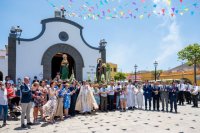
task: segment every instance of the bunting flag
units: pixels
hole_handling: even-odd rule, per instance
[[[80,0],[82,1],[74,0],[46,0],[48,4],[54,8],[55,9],[61,9],[61,8],[66,10],[66,17],[75,17],[85,19],[83,20],[89,19],[93,20],[106,19],[137,19],[135,18],[142,19],[147,19],[152,17],[153,16],[163,16],[167,17],[182,16],[187,13],[191,15],[192,16],[196,15],[195,16],[200,14],[200,0],[192,0],[188,2],[182,0],[178,1],[166,0],[126,0],[91,0]],[[62,3],[63,7],[58,6]]]

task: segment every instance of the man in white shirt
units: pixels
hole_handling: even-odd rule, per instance
[[[107,112],[107,95],[109,91],[108,92],[107,86],[105,83],[101,89],[100,89],[101,103],[101,109],[102,113],[103,111]]]
[[[112,111],[114,110],[114,92],[115,94],[114,82],[111,82],[109,87],[108,88],[108,98],[109,110]]]
[[[193,106],[191,107],[195,107],[198,108],[198,98],[199,92],[199,88],[195,83],[194,86],[191,93],[192,93],[193,102]]]
[[[191,92],[192,85],[188,83],[185,85],[185,96],[187,104],[191,104],[191,99],[192,101],[191,95],[190,91]]]
[[[4,86],[3,88],[3,83],[4,82],[0,81],[0,114],[2,114],[2,109],[3,111],[3,123],[2,127],[7,125],[6,124],[6,123],[8,111],[8,103],[7,94],[7,90]]]
[[[184,97],[185,85],[182,81],[179,85],[181,85],[177,88],[179,88],[178,99],[179,101],[179,105],[184,105]]]

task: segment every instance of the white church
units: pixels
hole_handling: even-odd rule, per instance
[[[0,81],[3,81],[8,74],[8,63],[7,48],[7,44],[5,48],[7,49],[4,49],[0,50]]]
[[[67,54],[69,63],[69,74],[74,73],[75,78],[80,81],[83,80],[87,80],[89,76],[91,80],[96,78],[96,72],[97,61],[100,57],[105,64],[106,60],[106,51],[105,47],[106,43],[104,39],[99,42],[99,47],[94,47],[88,44],[85,40],[83,36],[83,27],[77,23],[62,17],[61,12],[55,12],[55,17],[45,19],[41,21],[42,27],[41,32],[35,37],[29,39],[25,39],[20,37],[22,30],[18,27],[16,28],[12,27],[8,39],[8,74],[11,78],[15,80],[19,78],[23,78],[24,76],[28,76],[32,79],[35,75],[40,79],[53,79],[56,75],[57,72],[59,72],[63,54]]]

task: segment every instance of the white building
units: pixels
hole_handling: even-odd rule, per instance
[[[2,80],[6,78],[4,77],[8,75],[8,61],[7,50],[0,50],[0,81],[4,81]]]
[[[51,18],[45,19],[41,21],[42,26],[42,30],[36,37],[29,39],[17,38],[18,32],[16,29],[10,33],[8,43],[8,73],[13,79],[22,78],[25,76],[28,76],[32,78],[37,75],[41,79],[50,79],[54,78],[57,72],[59,72],[62,56],[65,52],[68,56],[70,75],[74,69],[75,77],[78,80],[87,80],[89,76],[93,80],[96,76],[96,71],[97,59],[101,57],[104,62],[106,62],[106,52],[104,43],[100,43],[99,47],[94,47],[90,45],[84,40],[82,32],[83,32],[83,27],[77,23],[64,18],[58,17],[54,17],[56,18]]]

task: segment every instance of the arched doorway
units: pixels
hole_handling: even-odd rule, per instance
[[[3,81],[3,74],[0,70],[0,81]]]
[[[69,66],[69,77],[67,78],[70,78],[70,76],[72,73],[73,70],[74,74],[76,73],[74,69],[74,64],[75,66],[74,61],[74,59],[69,55],[66,53],[57,53],[52,59],[51,66],[52,64],[51,68],[52,66],[51,78],[54,79],[58,71],[59,73],[60,71],[60,66],[63,59],[63,54],[66,54],[68,58]]]
[[[74,48],[74,47],[67,44],[64,44],[61,43],[53,45],[47,49],[43,55],[41,63],[42,66],[43,64],[43,78],[46,79],[51,79],[52,77],[52,60],[56,54],[57,55],[59,53],[68,53],[66,54],[72,57],[74,61],[74,65],[75,77],[77,80],[82,81],[83,77],[83,72],[84,62],[82,56],[77,49]]]

